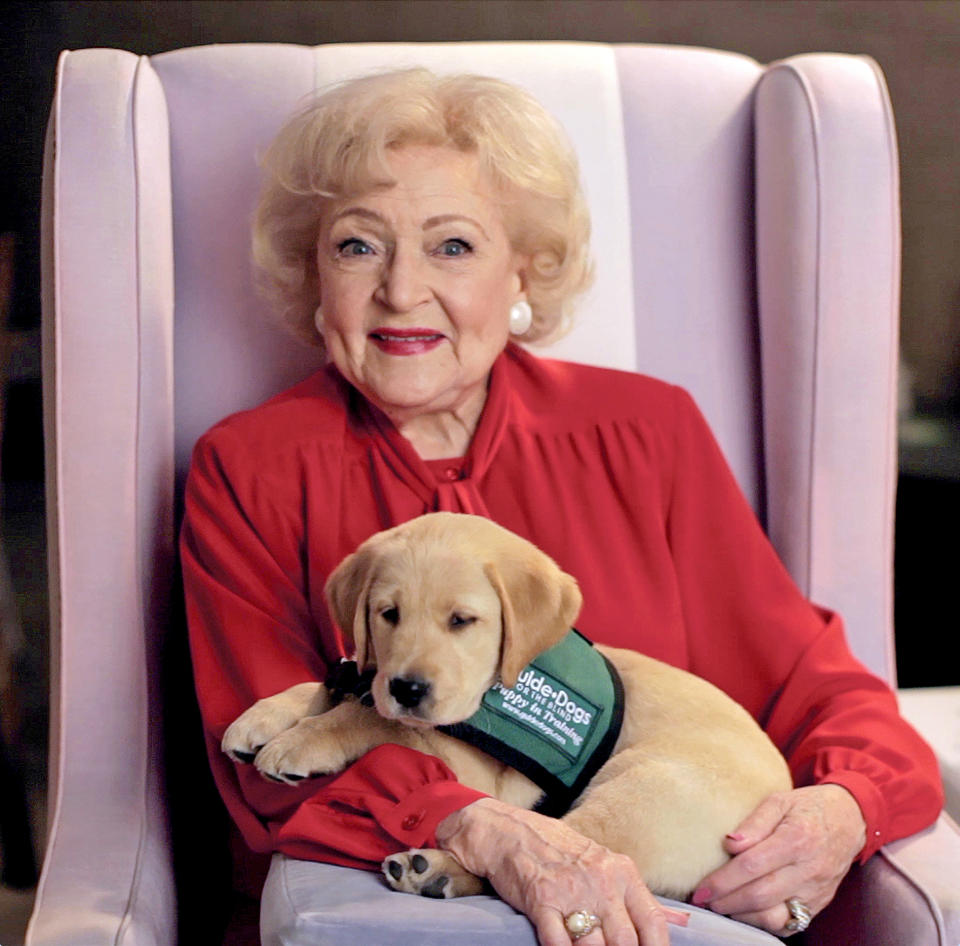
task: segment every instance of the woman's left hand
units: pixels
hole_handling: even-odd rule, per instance
[[[823,784],[775,794],[760,804],[724,841],[732,860],[703,879],[693,898],[693,903],[780,935],[789,935],[786,926],[791,917],[786,901],[797,897],[814,916],[830,902],[852,862],[865,844],[866,826],[857,802],[847,790],[836,784]]]

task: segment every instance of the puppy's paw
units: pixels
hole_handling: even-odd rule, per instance
[[[449,853],[434,849],[415,849],[391,855],[384,860],[381,869],[388,884],[395,890],[433,898],[451,898],[478,894],[484,891],[484,880],[469,872]]]
[[[226,729],[220,748],[234,760],[243,763],[251,763],[262,747],[277,735],[295,725],[299,718],[282,706],[265,699],[260,701],[245,712]]]
[[[336,740],[325,734],[319,718],[308,718],[274,737],[255,755],[254,764],[261,775],[271,780],[288,784],[295,784],[307,778],[340,772],[346,767],[350,760]]]
[[[304,683],[292,687],[281,693],[259,700],[232,723],[227,729],[221,743],[222,751],[239,763],[252,763],[262,747],[279,734],[295,726],[302,718],[324,712],[329,707],[329,697],[324,687],[318,683]]]

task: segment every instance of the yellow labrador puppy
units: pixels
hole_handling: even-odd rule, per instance
[[[569,696],[577,691],[527,667],[566,638],[582,604],[577,583],[534,545],[482,517],[436,512],[370,537],[332,573],[325,591],[340,629],[354,640],[358,668],[374,667],[369,699],[348,698],[336,704],[323,683],[304,683],[256,703],[227,729],[221,748],[237,761],[252,761],[265,777],[291,783],[312,775],[338,772],[378,744],[399,743],[443,759],[463,783],[514,805],[533,809],[543,798],[544,789],[518,770],[441,729],[474,718],[487,694],[497,694],[499,715],[513,714],[542,729],[540,742],[578,743],[594,720],[591,701]],[[624,700],[622,722],[611,751],[563,819],[577,831],[635,860],[646,883],[656,893],[684,900],[701,879],[728,859],[721,841],[763,798],[792,786],[783,756],[747,712],[714,686],[688,673],[629,650],[596,647],[619,674]],[[393,888],[442,898],[477,893],[483,885],[443,851],[412,851],[386,859],[383,873]]]

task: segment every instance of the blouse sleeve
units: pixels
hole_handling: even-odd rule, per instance
[[[433,829],[445,815],[474,801],[481,794],[458,784],[452,772],[437,760],[395,745],[365,756],[339,778],[317,779],[295,787],[265,781],[252,766],[235,763],[219,750],[226,726],[257,700],[300,682],[323,679],[327,662],[336,658],[332,634],[320,634],[317,616],[310,606],[303,573],[304,528],[294,479],[266,476],[233,432],[221,426],[202,439],[195,450],[186,489],[181,554],[194,675],[209,760],[222,798],[250,848],[256,852],[283,851],[304,858],[376,868],[386,855],[410,846],[430,844]]]
[[[895,696],[888,686],[859,663],[849,650],[840,616],[810,604],[800,593],[775,553],[736,482],[704,420],[689,395],[678,389],[674,461],[667,515],[668,537],[675,563],[689,638],[691,670],[717,685],[752,712],[786,756],[796,785],[832,782],[847,788],[857,800],[867,824],[867,842],[860,856],[863,861],[885,843],[911,834],[932,823],[943,804],[943,792],[935,756],[915,731],[899,716]]]

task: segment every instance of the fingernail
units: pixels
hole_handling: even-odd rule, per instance
[[[690,915],[688,912],[665,908],[667,923],[682,927],[688,927]]]
[[[702,907],[712,899],[713,894],[711,889],[707,887],[701,887],[696,890],[692,896],[691,901],[694,905]]]
[[[726,837],[731,840],[737,842],[744,840],[745,836],[743,833],[738,832],[734,833],[727,833]]]

